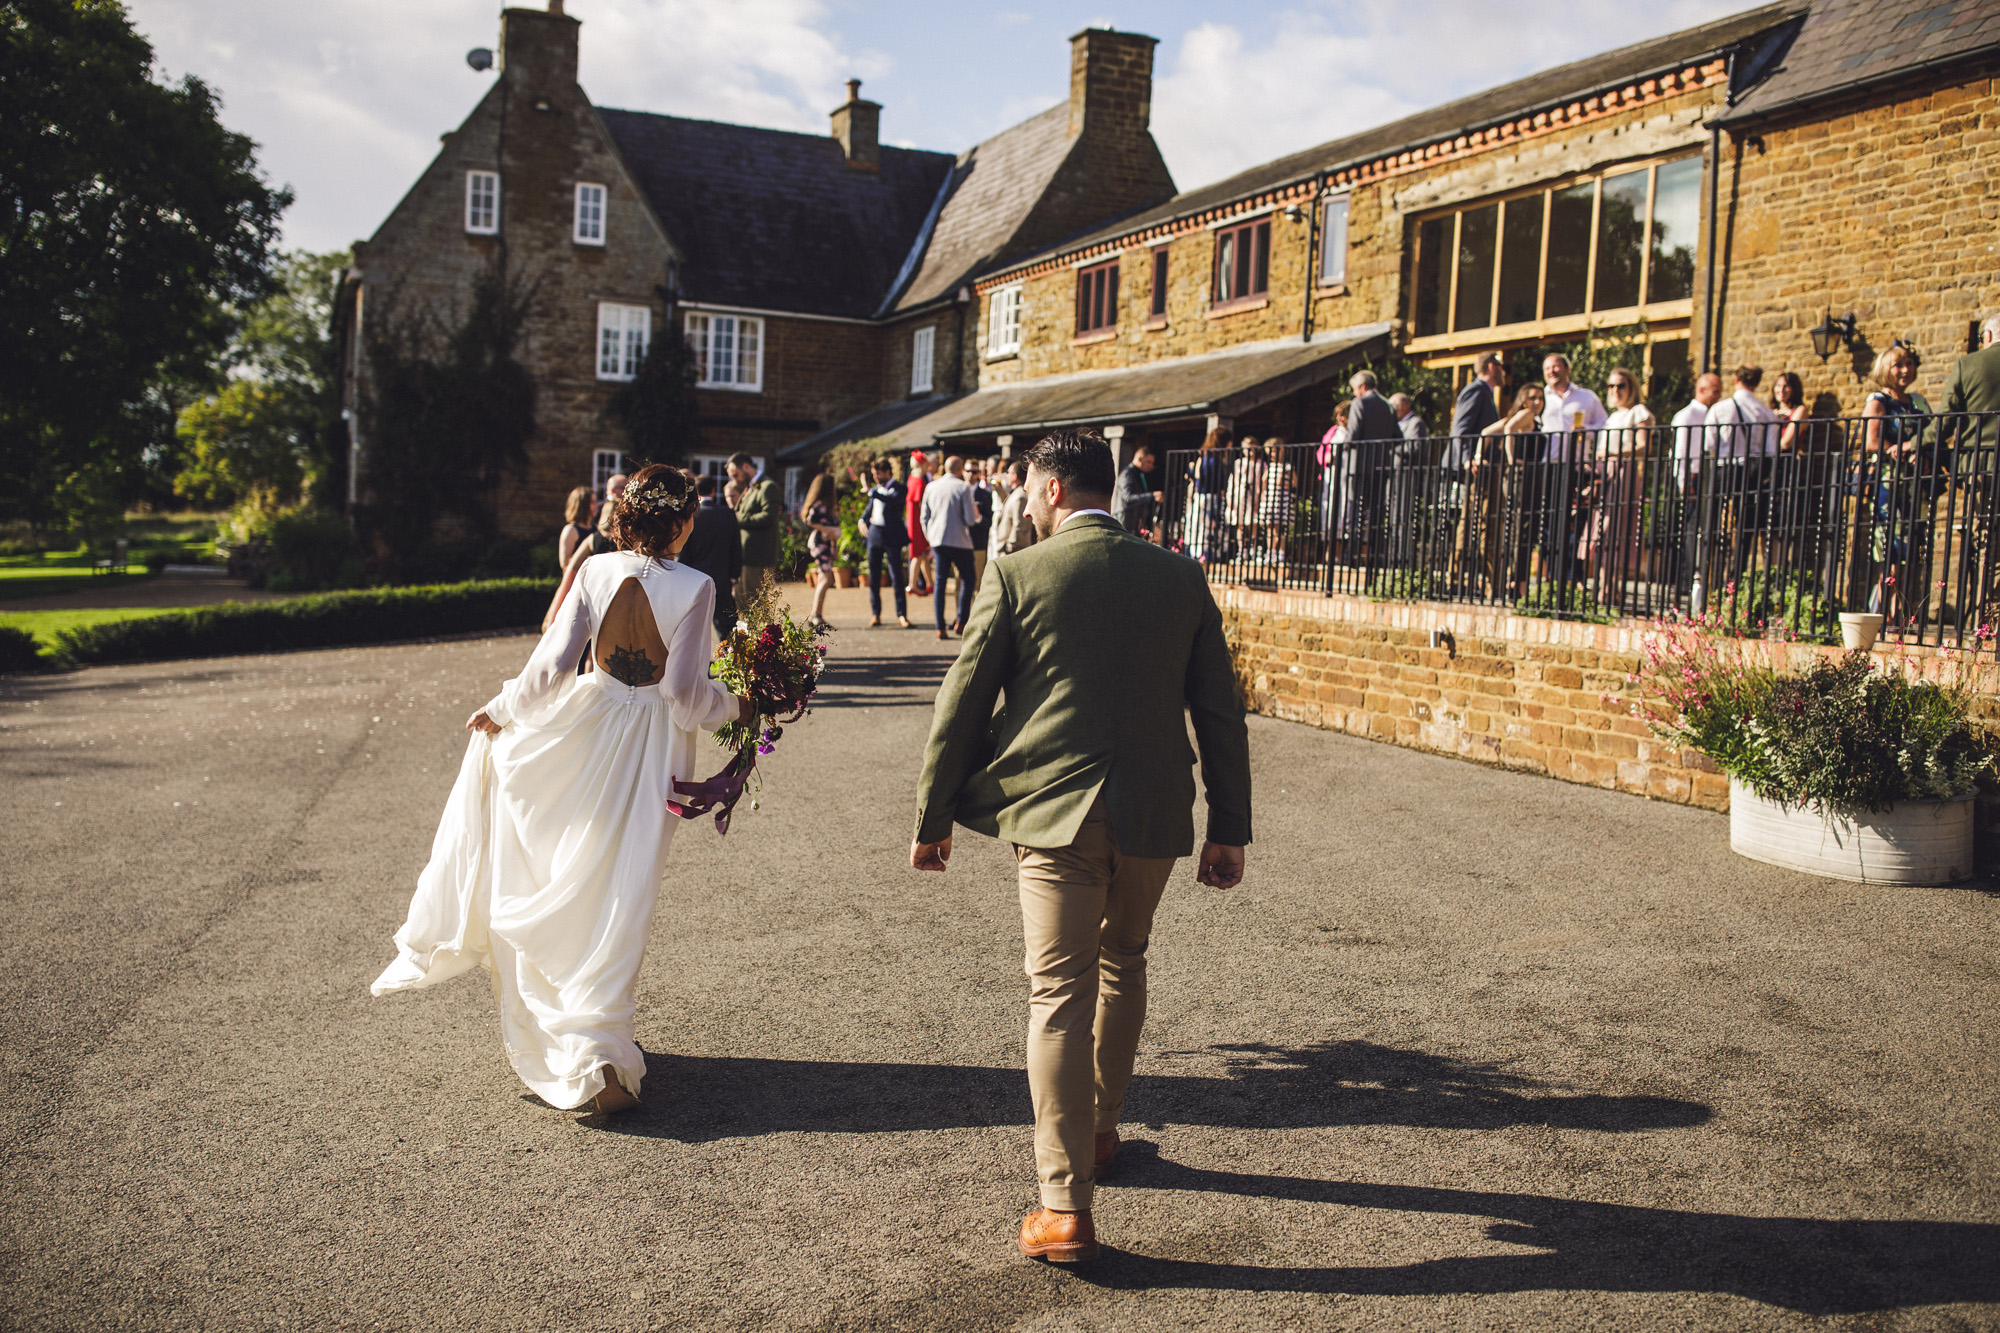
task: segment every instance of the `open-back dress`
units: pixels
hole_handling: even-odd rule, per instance
[[[505,1046],[515,1072],[534,1093],[556,1107],[579,1107],[603,1089],[605,1064],[636,1095],[646,1069],[633,1035],[634,994],[675,818],[666,808],[675,778],[691,781],[710,750],[701,735],[736,717],[737,699],[707,675],[715,587],[707,576],[687,566],[622,551],[589,557],[521,674],[506,683],[484,711],[504,729],[496,736],[474,732],[396,944],[399,956],[371,985],[373,994],[432,986],[483,964],[493,977]],[[576,674],[588,646],[592,668]]]

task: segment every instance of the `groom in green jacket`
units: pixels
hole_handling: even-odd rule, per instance
[[[1109,1172],[1118,1149],[1117,1126],[1146,1010],[1146,952],[1154,914],[1175,859],[1193,853],[1194,751],[1186,740],[1190,718],[1199,750],[1208,814],[1197,879],[1220,889],[1240,882],[1250,835],[1250,780],[1244,708],[1215,603],[1199,564],[1129,534],[1107,511],[1115,481],[1111,449],[1094,434],[1062,430],[1027,452],[1027,513],[1039,536],[1034,546],[992,562],[938,700],[922,773],[912,865],[942,872],[950,856],[954,822],[1014,845],[1031,988],[1027,1055],[1042,1206],[1022,1222],[1022,1253],[1056,1262],[1079,1262],[1099,1252],[1091,1212],[1094,1181]]]

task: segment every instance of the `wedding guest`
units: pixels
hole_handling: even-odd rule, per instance
[[[731,478],[726,480],[723,486],[722,495],[723,502],[733,511],[741,501],[744,491],[742,484]]]
[[[1156,530],[1159,507],[1164,498],[1162,491],[1156,489],[1152,474],[1157,466],[1157,453],[1151,445],[1142,443],[1135,450],[1131,462],[1120,472],[1113,495],[1112,512],[1128,532],[1158,540]]]
[[[1932,409],[1926,399],[1912,390],[1921,363],[1914,349],[1898,339],[1876,357],[1871,374],[1878,387],[1865,399],[1863,448],[1873,464],[1871,484],[1873,553],[1880,566],[1879,579],[1871,596],[1870,610],[1896,623],[1921,611],[1928,600],[1928,559],[1931,543],[1930,510],[1942,452],[1934,443],[1927,449],[1922,425]]]
[[[1427,462],[1426,425],[1409,395],[1398,392],[1388,398],[1402,439],[1393,449],[1390,503],[1386,518],[1389,529],[1389,543],[1396,567],[1405,568],[1411,565],[1418,533],[1416,518],[1419,493],[1427,479],[1422,470]]]
[[[1570,361],[1558,352],[1544,357],[1545,403],[1541,425],[1546,439],[1544,468],[1546,529],[1543,535],[1544,556],[1553,578],[1563,583],[1574,582],[1578,575],[1576,553],[1588,508],[1582,492],[1594,446],[1591,433],[1601,428],[1608,417],[1602,402],[1591,390],[1572,382]]]
[[[1713,437],[1706,424],[1709,411],[1721,398],[1723,386],[1719,375],[1706,371],[1695,380],[1693,399],[1673,416],[1674,436],[1673,474],[1680,498],[1678,517],[1682,566],[1679,577],[1689,583],[1701,582],[1706,586],[1703,552],[1712,547],[1720,516],[1720,499],[1711,486],[1705,490],[1700,483],[1704,457],[1714,455]]]
[[[1115,463],[1104,440],[1066,430],[1042,439],[1028,454],[1030,511],[1041,541],[994,566],[1000,587],[982,596],[962,650],[938,693],[921,777],[911,865],[944,872],[951,858],[955,824],[1006,841],[1015,855],[1030,987],[1026,1055],[1041,1206],[1022,1223],[1018,1243],[1024,1255],[1061,1263],[1085,1262],[1100,1253],[1093,1220],[1094,1185],[1116,1169],[1121,1112],[1145,1018],[1148,944],[1175,859],[1195,851],[1190,728],[1199,754],[1208,821],[1195,879],[1220,889],[1240,883],[1251,830],[1251,772],[1242,696],[1214,598],[1196,566],[1127,533],[1109,513]]]
[[[932,463],[925,453],[918,451],[911,454],[911,472],[906,488],[906,528],[909,539],[909,572],[908,593],[913,596],[930,596],[933,561],[930,544],[925,534],[922,513],[923,496],[930,480]]]
[[[2000,312],[1987,316],[1981,326],[1981,350],[1958,357],[1947,377],[1943,411],[1953,414],[2000,414]],[[1995,442],[1995,418],[1987,415],[1983,429],[1973,431],[1967,442],[1992,446]],[[1967,423],[1961,420],[1944,422],[1943,437],[1949,443]]]
[[[1656,418],[1640,399],[1637,378],[1620,366],[1607,375],[1606,386],[1613,408],[1597,438],[1593,461],[1594,472],[1591,517],[1585,537],[1586,564],[1597,575],[1599,604],[1623,608],[1625,581],[1638,573],[1640,554],[1641,484]]]
[[[838,513],[837,484],[831,471],[822,470],[813,477],[800,510],[800,520],[807,529],[807,550],[814,563],[813,578],[814,590],[809,623],[816,628],[831,628],[824,614],[827,598],[836,580],[835,572],[841,529]]]
[[[964,458],[955,455],[945,459],[945,474],[927,483],[922,506],[923,529],[936,561],[934,580],[934,607],[938,639],[963,632],[972,604],[973,557],[971,530],[977,519],[977,510],[970,486],[963,480]],[[945,614],[947,579],[955,574],[957,579],[957,609],[948,629]]]
[[[1265,537],[1267,554],[1272,561],[1282,567],[1285,561],[1296,501],[1296,467],[1289,459],[1284,441],[1276,436],[1263,441],[1263,452],[1267,460],[1262,486],[1258,517]]]
[[[776,484],[771,478],[760,476],[761,469],[754,456],[740,452],[730,457],[728,472],[741,486],[743,492],[735,510],[742,537],[743,564],[737,591],[738,605],[747,604],[771,577],[777,563],[779,540],[778,524],[782,507],[776,494]]]
[[[1237,559],[1255,542],[1256,519],[1261,499],[1261,485],[1266,463],[1260,442],[1253,437],[1244,441],[1230,471],[1223,502],[1223,520],[1226,531],[1226,558]]]
[[[1220,530],[1222,522],[1222,504],[1227,485],[1229,454],[1236,438],[1231,427],[1219,424],[1208,432],[1197,454],[1187,465],[1189,490],[1185,537],[1188,555],[1205,564],[1220,557]]]
[[[1509,597],[1517,600],[1527,595],[1533,548],[1547,528],[1546,511],[1550,489],[1544,461],[1547,444],[1540,427],[1547,407],[1544,386],[1533,382],[1518,389],[1508,415],[1485,428],[1482,435],[1499,441],[1498,450],[1483,458],[1501,473],[1500,519],[1491,524],[1484,542],[1489,572],[1489,586],[1498,588],[1504,575]],[[1508,536],[1503,530],[1506,516],[1513,521],[1511,561],[1507,558]],[[1483,439],[1482,450],[1490,447]]]
[[[1756,545],[1768,526],[1771,460],[1775,445],[1774,415],[1756,392],[1762,380],[1762,368],[1746,364],[1735,371],[1733,393],[1710,409],[1705,422],[1712,438],[1718,475],[1710,484],[1719,498],[1733,510],[1730,531],[1729,581],[1740,582]]]
[[[595,526],[587,539],[579,543],[564,566],[563,576],[542,621],[542,630],[547,631],[584,562],[593,555],[608,554],[617,549],[611,534],[617,501],[627,481],[626,474],[616,473],[607,479],[605,499],[599,507]],[[588,670],[586,659],[583,669]]]
[[[1362,562],[1373,568],[1384,561],[1388,553],[1389,523],[1388,506],[1394,451],[1404,441],[1392,406],[1378,391],[1378,379],[1372,371],[1362,369],[1351,377],[1349,386],[1354,395],[1349,407],[1344,507],[1349,562]]]
[[[1027,518],[1026,508],[1029,497],[1025,488],[1027,465],[1024,459],[1016,459],[1007,467],[1011,484],[1002,507],[996,516],[991,542],[991,553],[994,558],[1015,553],[1035,543],[1037,536],[1034,526]]]
[[[634,1040],[635,992],[678,818],[668,811],[678,783],[702,780],[716,751],[707,733],[755,717],[752,700],[735,696],[708,675],[714,589],[709,577],[675,560],[694,517],[694,485],[680,470],[653,464],[639,471],[613,513],[614,552],[587,561],[553,625],[542,635],[521,671],[465,722],[473,733],[404,923],[395,935],[396,959],[371,983],[371,994],[426,988],[483,968],[497,1000],[507,1060],[526,1087],[551,1107],[615,1113],[637,1107],[647,1059]],[[576,680],[587,652],[595,670]]]
[[[571,490],[565,502],[564,516],[565,524],[559,537],[558,548],[558,567],[566,567],[578,546],[589,539],[592,532],[593,494],[590,487],[580,486]]]
[[[1499,469],[1489,469],[1487,493],[1477,498],[1473,493],[1471,473],[1481,451],[1481,432],[1500,417],[1500,404],[1505,398],[1506,374],[1503,360],[1496,352],[1485,352],[1475,360],[1473,377],[1460,391],[1455,402],[1451,428],[1452,439],[1443,462],[1443,472],[1452,485],[1453,505],[1458,512],[1449,516],[1457,531],[1453,560],[1455,578],[1469,580],[1478,562],[1476,552],[1485,532],[1486,514],[1468,517],[1468,510],[1478,500],[1498,501]]]
[[[740,531],[733,511],[722,503],[715,476],[703,475],[694,480],[698,503],[690,530],[678,560],[708,575],[716,588],[714,622],[718,638],[726,636],[739,619],[733,590],[742,565]]]
[[[878,458],[872,465],[873,485],[864,504],[865,537],[867,549],[871,627],[880,626],[882,610],[881,588],[886,564],[889,585],[893,591],[898,626],[911,628],[907,613],[907,592],[904,584],[903,555],[909,541],[905,523],[906,488],[895,478],[893,466],[888,458]]]
[[[987,480],[986,465],[983,460],[967,460],[967,483],[971,486],[978,517],[971,529],[974,567],[973,587],[976,592],[983,581],[991,535],[995,498]]]
[[[1342,400],[1335,405],[1332,424],[1324,435],[1314,458],[1321,470],[1319,506],[1320,540],[1329,560],[1337,562],[1342,558],[1338,535],[1344,531],[1347,516],[1343,508],[1348,488],[1345,476],[1349,466],[1344,451],[1349,438],[1352,401]]]

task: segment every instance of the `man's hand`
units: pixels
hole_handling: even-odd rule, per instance
[[[466,729],[480,731],[490,735],[498,735],[502,729],[499,725],[492,721],[483,708],[473,714],[466,723]]]
[[[1199,857],[1197,878],[1200,883],[1221,889],[1234,888],[1242,880],[1245,864],[1245,848],[1238,846],[1233,847],[1205,841]]]
[[[946,870],[952,847],[952,838],[948,837],[940,842],[934,843],[913,842],[911,853],[911,865],[916,869],[942,872]]]

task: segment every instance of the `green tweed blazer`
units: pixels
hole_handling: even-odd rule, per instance
[[[2000,412],[2000,343],[1958,358],[1948,376],[1943,411],[1950,413],[1965,412]]]
[[[1199,746],[1210,842],[1238,847],[1251,841],[1248,745],[1242,696],[1221,630],[1220,614],[1199,565],[1133,536],[1109,516],[1086,514],[1072,519],[1047,540],[989,563],[956,660],[938,694],[918,795],[917,841],[935,844],[951,834],[953,823],[1023,846],[1053,849],[1069,846],[1101,789],[1119,851],[1137,857],[1180,857],[1194,851],[1195,752],[1188,742],[1188,718]]]

